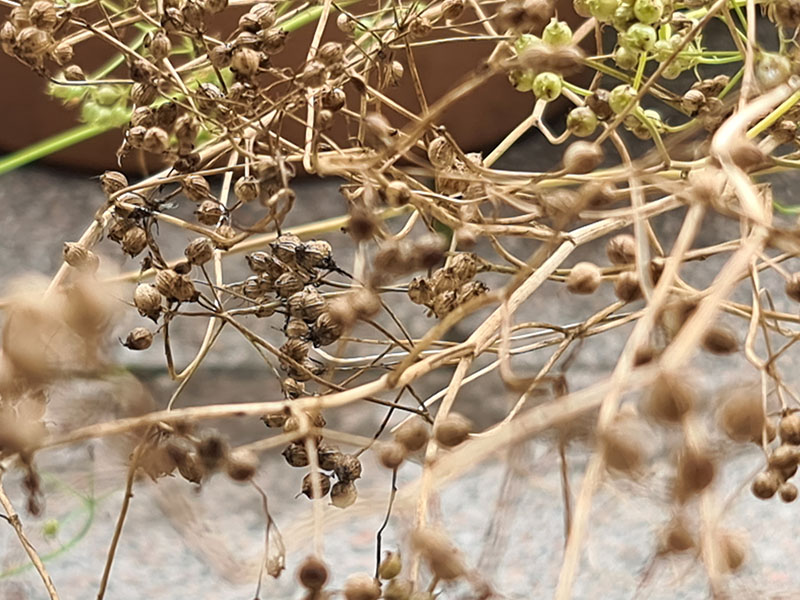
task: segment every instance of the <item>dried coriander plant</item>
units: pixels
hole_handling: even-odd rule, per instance
[[[794,502],[798,493],[792,479],[800,462],[800,396],[781,365],[796,351],[800,273],[792,271],[800,246],[797,228],[781,215],[797,212],[773,198],[767,175],[797,168],[800,85],[796,37],[800,8],[795,0],[634,0],[576,0],[571,8],[545,0],[447,0],[432,3],[270,2],[194,0],[60,2],[0,0],[10,11],[0,30],[2,50],[50,82],[51,93],[80,108],[83,119],[100,127],[121,127],[120,165],[148,158],[167,165],[160,173],[133,181],[117,170],[105,172],[100,181],[107,198],[80,239],[64,244],[64,263],[45,293],[15,295],[4,304],[1,446],[5,466],[24,470],[28,512],[41,511],[42,489],[34,459],[45,449],[130,431],[139,437],[129,458],[125,498],[97,595],[103,598],[136,478],[174,475],[199,486],[219,471],[234,481],[255,484],[261,452],[281,451],[288,466],[306,470],[299,493],[313,501],[314,539],[296,575],[305,598],[423,600],[467,584],[473,597],[492,598],[492,586],[462,556],[431,515],[432,497],[446,481],[521,441],[550,432],[562,449],[577,438],[592,451],[573,505],[565,476],[566,545],[555,597],[571,598],[595,492],[606,476],[648,478],[647,444],[657,438],[669,451],[669,515],[652,551],[656,559],[688,552],[704,567],[713,594],[724,595],[727,575],[746,564],[746,543],[719,521],[723,503],[714,488],[724,455],[713,449],[722,437],[763,450],[763,468],[744,482],[756,497]],[[121,341],[130,351],[162,350],[175,388],[166,409],[53,434],[43,425],[49,389],[66,378],[103,369],[108,326],[121,304],[144,319]],[[380,553],[374,574],[350,574],[337,590],[322,556],[324,503],[345,510],[357,501],[365,450],[394,473],[412,457],[422,464],[418,481],[392,489],[389,504],[412,505],[413,527],[402,552]],[[179,397],[224,330],[234,330],[262,356],[266,370],[279,380],[283,398],[182,408]],[[500,85],[531,93],[531,114],[485,155],[466,151],[441,123],[453,106],[481,87]],[[483,61],[433,102],[425,92],[413,57],[416,47],[480,42],[488,49]],[[300,201],[291,183],[299,172],[341,179],[342,218],[287,228],[284,221]],[[570,297],[602,298],[601,288],[613,288],[615,301],[598,300],[579,323],[521,321],[517,316],[547,282],[563,286]],[[566,369],[588,339],[624,328],[629,333],[616,365],[600,382],[574,390]],[[701,399],[692,367],[699,355],[744,355],[758,384]],[[496,169],[497,161],[530,130],[538,130],[559,153],[556,164],[542,172]],[[472,401],[467,382],[498,373],[504,416],[482,431],[465,414]],[[121,303],[109,292],[96,245],[105,237],[140,264]],[[389,412],[379,432],[338,431],[327,426],[324,414],[354,403],[373,403]],[[175,369],[169,329],[182,321],[207,322],[205,337],[187,368]],[[268,429],[262,441],[243,445],[203,427],[207,419],[260,418]],[[0,502],[53,599],[59,594],[1,487]],[[702,225],[713,213],[738,225],[739,236],[708,246],[695,244]],[[105,42],[119,57],[93,74],[74,59],[87,40]],[[268,513],[265,573],[280,578],[285,558],[276,525]],[[275,59],[305,25],[314,29],[303,62],[278,68]],[[429,326],[422,336],[413,336],[392,309],[410,301]],[[343,226],[352,242],[355,258],[346,265],[323,236]],[[439,369],[451,377],[446,390],[423,399],[413,387]],[[681,274],[712,258],[721,265],[714,277],[693,285]],[[183,257],[162,256],[158,240],[191,232]],[[667,215],[683,220],[676,237],[666,241],[652,224]],[[417,106],[405,106],[392,98],[395,84],[411,79]],[[606,255],[574,263],[573,252],[603,241]],[[768,51],[756,37],[757,27],[772,34],[778,50]],[[462,323],[471,323],[469,335],[456,341],[447,336]],[[250,269],[244,280],[228,276],[231,262]],[[583,433],[568,425],[587,413],[592,423]],[[761,282],[771,275],[784,283],[771,293]],[[735,290],[750,289],[749,303],[732,300]],[[193,219],[177,216],[186,203],[194,206]],[[523,375],[518,356],[539,369]],[[558,18],[574,11],[573,27]]]

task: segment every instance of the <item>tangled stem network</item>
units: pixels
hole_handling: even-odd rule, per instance
[[[30,512],[39,512],[42,491],[33,458],[44,449],[130,432],[139,436],[128,461],[126,492],[97,595],[103,598],[138,475],[158,480],[174,472],[198,486],[218,471],[258,489],[268,521],[263,571],[278,578],[285,564],[285,546],[256,477],[261,453],[281,448],[288,465],[308,470],[299,492],[313,501],[314,543],[296,575],[308,598],[323,598],[331,577],[323,560],[324,495],[338,509],[356,503],[366,449],[393,474],[387,525],[394,505],[415,507],[408,547],[381,559],[380,534],[375,575],[351,574],[341,591],[348,600],[430,598],[462,584],[489,598],[492,584],[464,561],[431,515],[431,498],[445,483],[498,452],[537,435],[556,434],[562,463],[566,545],[555,594],[569,599],[584,547],[594,494],[608,473],[643,478],[647,430],[669,449],[671,519],[652,550],[657,558],[693,551],[716,595],[745,560],[744,541],[719,523],[725,505],[714,494],[721,457],[710,450],[719,434],[763,449],[763,470],[751,480],[756,497],[795,500],[793,477],[800,459],[800,396],[781,370],[797,339],[800,273],[789,270],[800,249],[798,230],[784,216],[798,211],[773,196],[767,176],[797,168],[800,85],[796,36],[800,15],[798,0],[575,0],[572,7],[541,0],[411,2],[190,0],[64,2],[0,0],[10,11],[0,30],[3,51],[49,81],[49,93],[78,108],[89,128],[123,130],[117,160],[129,173],[147,160],[164,170],[133,182],[117,170],[100,177],[106,199],[79,240],[64,245],[64,262],[45,293],[15,295],[5,302],[0,443],[6,467],[21,466]],[[146,351],[160,338],[174,390],[164,410],[49,433],[42,421],[50,389],[68,377],[103,372],[108,323],[117,304],[105,285],[126,283],[126,306],[146,320],[122,341],[130,351]],[[225,330],[256,350],[284,396],[259,402],[180,407],[181,395]],[[455,109],[485,89],[499,95],[514,88],[530,99],[530,113],[484,156],[458,144],[462,132],[442,126]],[[688,380],[699,349],[711,356],[743,354],[760,383],[714,402],[711,409]],[[340,180],[344,216],[287,227],[286,221],[301,202],[291,182],[298,172]],[[459,45],[484,48],[483,58],[458,78],[436,72],[449,87],[435,96],[425,89],[415,53]],[[616,364],[596,383],[575,391],[567,371],[589,339],[629,332]],[[469,417],[471,398],[465,384],[495,374],[511,401],[501,417],[480,431]],[[507,170],[495,166],[531,130],[559,151],[545,170]],[[583,313],[578,322],[523,321],[521,308],[536,305],[548,285],[561,286]],[[375,434],[334,430],[322,415],[361,402],[389,412]],[[208,419],[257,417],[282,433],[239,445],[203,426]],[[177,323],[207,323],[196,355],[182,369],[175,366],[170,333]],[[106,238],[142,266],[128,275],[108,277],[96,246]],[[573,505],[564,448],[579,438],[592,450]],[[1,487],[0,502],[53,599],[59,595]],[[707,246],[698,244],[700,229],[712,216],[738,224],[739,236]],[[91,40],[105,44],[114,58],[94,73],[80,66],[81,48]],[[435,370],[449,374],[447,387],[424,400],[414,389]],[[180,258],[162,255],[160,241],[190,233],[193,237]],[[343,228],[353,245],[353,261],[324,239],[324,235]],[[693,264],[713,259],[721,265],[712,278],[689,284]],[[397,470],[413,456],[422,464],[418,480],[398,486]],[[653,223],[683,218],[675,239],[667,239]],[[601,241],[607,255],[569,264]],[[280,58],[300,42],[303,56],[285,67]],[[768,50],[756,36],[756,25],[769,32],[777,50]],[[750,303],[732,300],[735,290],[750,286]],[[589,414],[588,435],[568,426]],[[771,292],[761,281],[770,276],[784,284]],[[409,101],[394,93],[404,84],[414,91]],[[298,41],[302,28],[314,28],[310,41]],[[539,365],[535,374],[521,374],[521,365]],[[419,318],[405,322],[409,303]]]

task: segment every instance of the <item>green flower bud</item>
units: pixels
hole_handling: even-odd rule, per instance
[[[619,69],[628,70],[635,68],[639,60],[639,55],[640,53],[634,50],[623,46],[618,46],[614,53],[614,60]]]

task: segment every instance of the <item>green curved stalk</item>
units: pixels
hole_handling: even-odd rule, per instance
[[[38,159],[67,148],[98,135],[110,129],[109,127],[92,124],[82,124],[0,158],[0,175],[4,174]]]

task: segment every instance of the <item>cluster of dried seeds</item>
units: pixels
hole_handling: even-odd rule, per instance
[[[426,306],[430,310],[430,314],[439,318],[443,317],[461,305],[488,292],[488,287],[483,283],[473,279],[482,270],[483,264],[477,256],[471,253],[460,252],[451,256],[444,267],[438,269],[429,277],[416,277],[408,284],[408,295],[412,302]]]

